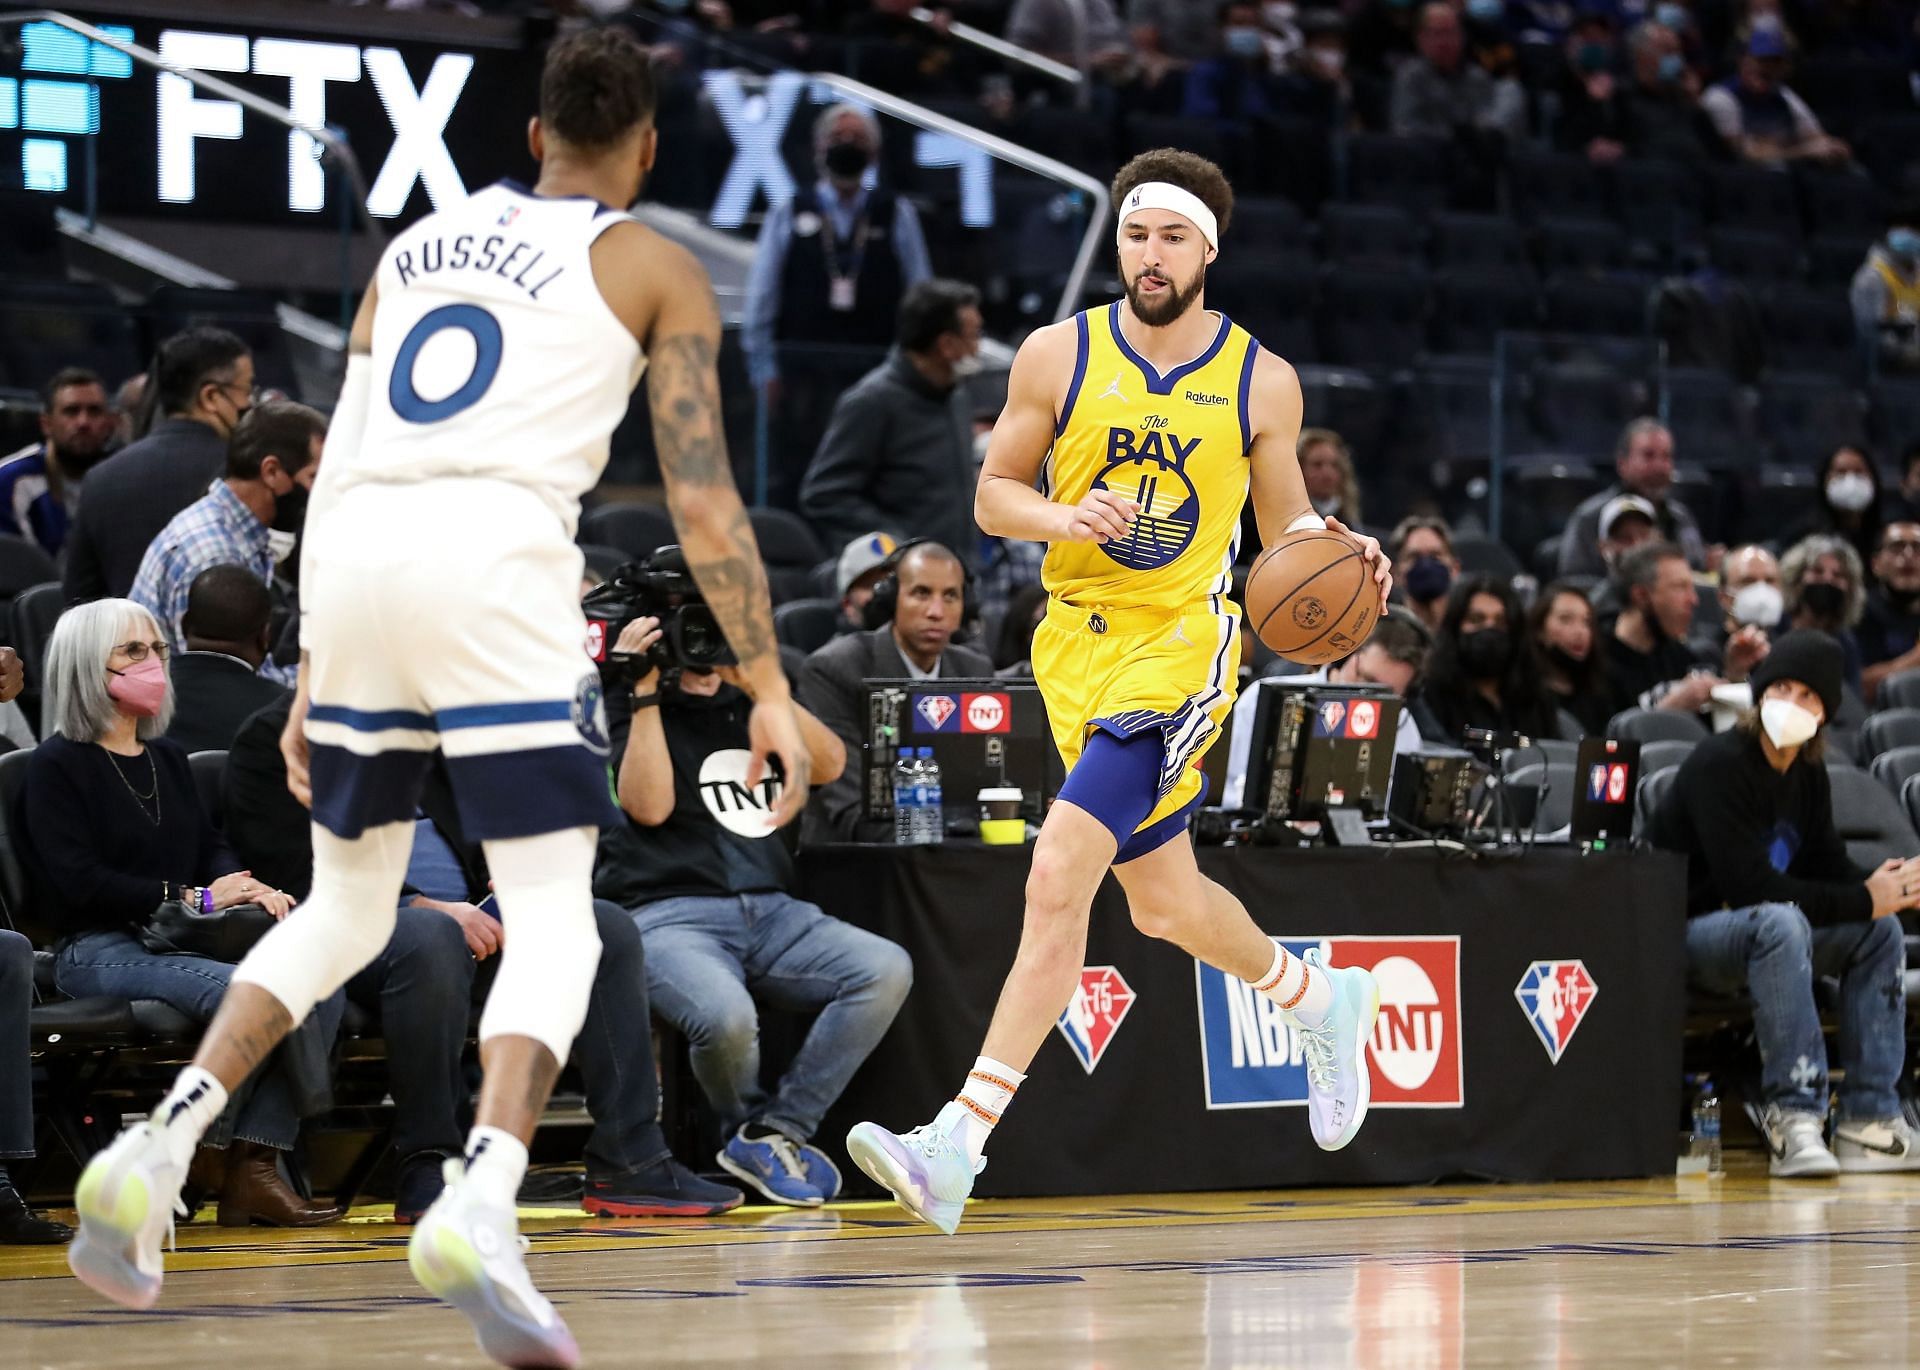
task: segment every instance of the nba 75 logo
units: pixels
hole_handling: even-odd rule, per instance
[[[1516,997],[1553,1063],[1557,1064],[1597,995],[1597,985],[1581,960],[1535,961],[1527,970],[1515,990]]]
[[[917,700],[915,706],[918,713],[924,718],[934,731],[939,731],[958,708],[957,702],[951,695],[924,695]]]
[[[1072,1000],[1055,1025],[1089,1075],[1093,1072],[1113,1039],[1136,997],[1117,969],[1111,966],[1084,967]]]
[[[1458,936],[1281,938],[1290,955],[1318,947],[1328,965],[1357,965],[1371,970],[1380,985],[1381,1009],[1368,1047],[1373,1107],[1458,1108],[1464,1103]],[[1302,1036],[1285,1021],[1279,1006],[1244,982],[1196,960],[1197,989],[1206,1105],[1209,1109],[1262,1108],[1304,1104],[1308,1095]]]

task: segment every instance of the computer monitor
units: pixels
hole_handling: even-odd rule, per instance
[[[1637,740],[1588,737],[1579,742],[1569,838],[1574,843],[1602,844],[1628,841],[1632,835],[1641,743]]]
[[[1394,748],[1402,700],[1383,687],[1303,682],[1270,685],[1259,692],[1252,724],[1245,793],[1247,806],[1260,810],[1270,823],[1318,819],[1342,845],[1367,841],[1364,820],[1384,816],[1392,777]]]
[[[893,770],[899,747],[930,747],[941,770],[943,809],[947,824],[977,820],[979,790],[1016,785],[1024,795],[1023,817],[1038,823],[1064,779],[1064,769],[1054,746],[1042,696],[1033,681],[990,678],[949,678],[936,680],[871,679],[864,682],[865,747],[859,762],[863,769],[863,813],[868,819],[890,822],[893,816]]]

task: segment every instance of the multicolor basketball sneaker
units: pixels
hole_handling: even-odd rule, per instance
[[[148,1309],[158,1300],[163,1278],[162,1241],[170,1238],[185,1171],[173,1160],[161,1128],[148,1120],[128,1128],[106,1149],[95,1156],[85,1169],[75,1191],[81,1231],[66,1253],[69,1266],[76,1278],[115,1302],[132,1309]]]
[[[1326,968],[1318,948],[1309,948],[1302,957],[1312,972],[1326,976],[1336,995],[1323,1023],[1317,1028],[1300,1028],[1304,1041],[1310,1123],[1315,1142],[1326,1151],[1340,1150],[1354,1138],[1364,1121],[1370,1103],[1370,1080],[1365,1053],[1379,1009],[1379,988],[1371,972],[1359,967]]]
[[[953,1235],[959,1224],[974,1178],[985,1165],[984,1157],[975,1165],[953,1136],[965,1115],[959,1102],[949,1102],[932,1122],[905,1134],[895,1134],[869,1121],[858,1124],[848,1133],[847,1146],[850,1156],[869,1177],[888,1190],[908,1212],[947,1235]]]

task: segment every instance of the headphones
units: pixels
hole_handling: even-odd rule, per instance
[[[892,622],[895,618],[900,590],[898,569],[909,553],[920,546],[937,545],[951,552],[933,538],[918,538],[901,543],[879,564],[885,575],[874,585],[872,595],[863,610],[863,626],[868,630],[873,630]],[[962,601],[959,626],[964,629],[972,622],[975,593],[971,569],[957,553],[953,553],[963,572]]]

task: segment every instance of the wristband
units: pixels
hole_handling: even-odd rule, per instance
[[[214,910],[214,897],[210,887],[201,887],[198,891],[200,911],[204,914],[211,914]]]
[[[630,697],[631,708],[635,710],[658,706],[660,699],[660,693],[657,689],[645,694],[635,694]]]

